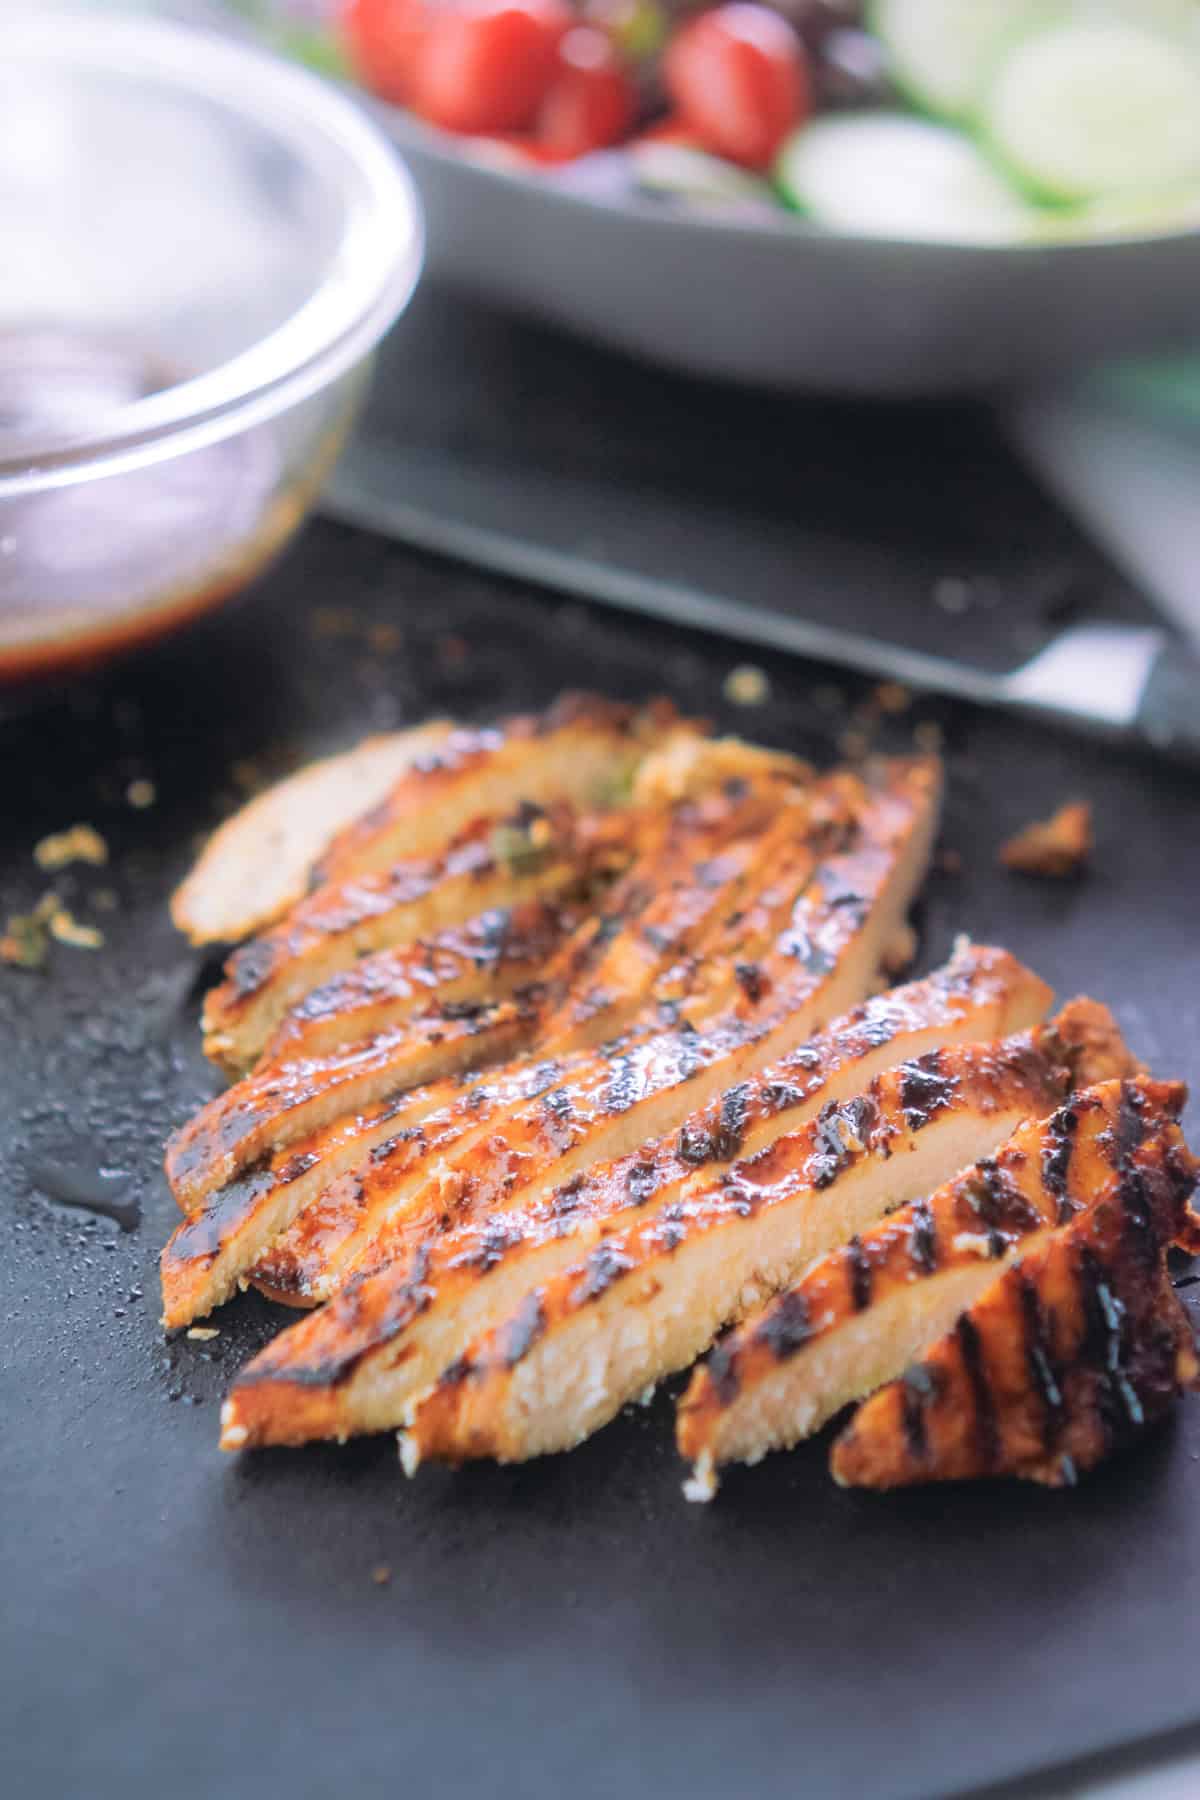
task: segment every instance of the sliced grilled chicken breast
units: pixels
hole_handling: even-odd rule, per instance
[[[478,1222],[469,1219],[420,1250],[407,1269],[420,1271],[402,1350],[410,1372],[431,1379],[483,1329],[506,1318],[529,1287],[577,1261],[607,1232],[637,1221],[649,1202],[666,1205],[703,1169],[711,1174],[737,1157],[750,1156],[819,1113],[821,1107],[857,1092],[886,1068],[959,1042],[987,1042],[1040,1019],[1049,1003],[1049,989],[1005,951],[964,948],[946,968],[919,982],[872,999],[795,1049],[795,1022],[783,1020],[767,1037],[748,1041],[750,1054],[762,1045],[773,1054],[762,1073],[745,1076],[691,1113],[679,1129],[556,1187],[537,1204],[500,1204]],[[337,1230],[343,1220],[326,1214],[331,1191],[305,1214],[301,1243],[319,1250],[321,1233]],[[282,1247],[294,1242],[295,1227],[254,1267],[255,1282],[263,1283]],[[284,1281],[296,1280],[284,1263]]]
[[[581,922],[577,912],[541,899],[515,907],[495,907],[432,936],[362,958],[355,966],[309,993],[291,1009],[265,1050],[264,1062],[282,1064],[319,1057],[347,1043],[360,1043],[417,1014],[437,1011],[448,1017],[482,1010],[543,978],[550,959]]]
[[[525,1286],[505,1325],[486,1333],[450,1364],[458,1379],[437,1386],[437,1442],[447,1454],[449,1417],[462,1404],[471,1415],[466,1435],[476,1444],[477,1398],[485,1392],[495,1401],[496,1454],[529,1454],[578,1440],[649,1382],[692,1359],[724,1322],[791,1277],[804,1263],[897,1203],[933,1186],[945,1172],[1007,1137],[1022,1110],[1057,1098],[1066,1081],[1026,1039],[983,1051],[974,1046],[943,1051],[932,1110],[914,1111],[916,1087],[933,1092],[928,1061],[878,1079],[868,1094],[825,1107],[811,1123],[715,1176],[703,1171],[663,1203],[648,1203],[639,1220],[575,1248],[570,1268]],[[437,1245],[422,1245],[406,1270],[382,1272],[348,1288],[330,1307],[269,1346],[234,1389],[227,1415],[231,1444],[345,1434],[394,1424],[428,1389],[444,1350],[462,1339],[471,1292],[445,1311],[440,1305]],[[507,1334],[513,1318],[536,1312],[540,1320],[536,1359],[520,1371]],[[515,1432],[530,1431],[528,1448],[517,1451]]]
[[[587,785],[551,733],[536,739],[539,757],[558,770],[553,779],[529,784],[540,792],[547,784],[567,796],[541,805],[526,792],[510,814],[477,810],[453,837],[447,828],[454,811],[436,813],[440,835],[428,855],[407,855],[378,868],[363,849],[363,867],[327,880],[272,931],[236,953],[227,965],[225,982],[208,995],[204,1015],[207,1053],[235,1073],[255,1060],[281,1016],[297,998],[352,964],[359,956],[396,944],[489,907],[564,890],[554,871],[559,863],[575,863],[581,880],[672,837],[675,813],[724,803],[724,813],[745,820],[754,809],[765,820],[772,802],[809,783],[812,770],[791,756],[752,749],[730,739],[713,746],[691,727],[675,726],[666,735],[661,754],[681,792],[674,806],[636,804],[588,813],[570,795]],[[658,761],[659,752],[647,755],[653,741],[637,731],[645,766]],[[612,766],[622,790],[628,765],[619,759]],[[458,893],[466,877],[475,883],[475,895]],[[346,856],[338,854],[336,868],[345,870]],[[648,773],[647,786],[653,791],[658,779]]]
[[[397,863],[387,871],[324,886],[294,908],[279,925],[236,950],[227,962],[224,981],[207,994],[202,1015],[206,1054],[230,1073],[239,1073],[255,1062],[290,1007],[311,990],[353,966],[362,956],[461,924],[485,910],[565,897],[586,884],[594,841],[586,822],[567,807],[542,817],[548,838],[535,856],[514,866],[496,847],[503,832],[524,828],[527,816],[512,822],[483,817],[458,838],[443,855]]]
[[[372,737],[347,752],[312,763],[255,797],[217,830],[188,876],[172,897],[171,914],[176,927],[194,944],[235,943],[271,924],[307,892],[315,866],[336,835],[377,804],[413,764],[434,753],[454,731],[450,720],[434,720],[411,730]]]
[[[477,1224],[461,1226],[419,1249],[402,1272],[407,1282],[376,1277],[361,1316],[386,1305],[390,1338],[381,1333],[396,1403],[427,1385],[489,1325],[503,1322],[532,1287],[581,1259],[606,1233],[637,1222],[650,1203],[665,1207],[703,1170],[709,1177],[736,1158],[754,1155],[776,1137],[815,1116],[822,1106],[858,1093],[882,1070],[955,1043],[990,1040],[1044,1016],[1050,990],[1005,952],[967,947],[934,976],[864,1003],[846,1018],[690,1115],[679,1130],[554,1191],[539,1207],[503,1211]],[[331,1331],[321,1327],[322,1343],[344,1346],[354,1322],[350,1313]]]
[[[521,1011],[526,1039],[532,1037],[539,1007],[547,1016],[567,985],[587,983],[595,995],[595,970],[624,965],[625,984],[587,1012],[588,1031],[572,1032],[570,1017],[550,1016],[540,1036],[542,1050],[564,1051],[590,1040],[602,1025],[611,1036],[638,1010],[655,965],[668,970],[703,926],[704,918],[738,895],[745,874],[744,857],[735,869],[724,865],[719,853],[740,830],[762,833],[765,804],[777,801],[774,787],[751,796],[715,794],[681,803],[645,834],[645,848],[615,887],[599,917],[585,921],[546,969],[539,994],[527,996]],[[471,1031],[445,1029],[439,1016],[413,1022],[402,1013],[375,1037],[336,1043],[331,1050],[279,1064],[270,1061],[200,1110],[168,1144],[166,1173],[177,1196],[188,1210],[263,1154],[309,1133],[346,1109],[359,1108],[450,1071],[497,1061],[492,1041],[498,1034],[500,1055],[518,1049],[510,1010],[475,1021]],[[313,1002],[330,1021],[327,1006],[354,992],[361,971],[379,963],[370,957],[293,1007],[280,1033]],[[823,834],[844,821],[823,788],[817,788],[818,820],[810,828]],[[808,813],[804,804],[783,809],[801,841],[808,843]],[[457,1044],[469,1035],[475,1043],[470,1064],[463,1062]],[[388,953],[394,970],[412,950],[410,946]],[[758,834],[750,838],[750,861],[758,854]]]
[[[1087,1000],[1065,1007],[1041,1041],[1057,1036],[1074,1086],[1081,1061],[1103,1086],[1085,1088],[1047,1118],[1026,1120],[998,1152],[832,1253],[725,1338],[694,1376],[678,1407],[677,1439],[681,1454],[697,1466],[686,1490],[691,1498],[708,1498],[715,1489],[715,1468],[731,1461],[756,1462],[770,1450],[790,1446],[814,1432],[842,1407],[890,1379],[994,1279],[1001,1265],[1119,1179],[1113,1127],[1120,1097],[1119,1078],[1131,1076],[1137,1067],[1106,1010]]]
[[[330,883],[388,868],[399,860],[432,854],[482,815],[500,816],[522,805],[546,807],[565,800],[584,810],[606,806],[628,794],[638,763],[675,733],[695,734],[666,702],[643,709],[585,694],[567,694],[545,714],[513,717],[494,728],[456,729],[392,788],[379,804],[340,833],[316,869],[316,880]]]
[[[626,1401],[695,1358],[723,1325],[783,1286],[807,1264],[894,1208],[929,1192],[948,1172],[994,1150],[1029,1111],[1045,1111],[1064,1095],[1070,1079],[1056,1057],[1047,1056],[1035,1030],[990,1046],[971,1045],[933,1053],[876,1078],[866,1093],[823,1109],[814,1122],[734,1167],[718,1182],[702,1179],[637,1225],[605,1237],[585,1259],[529,1292],[507,1322],[476,1342],[416,1407],[405,1452],[409,1462],[486,1455],[510,1461],[570,1447],[607,1422]]]
[[[1069,1223],[1044,1235],[960,1314],[952,1328],[897,1379],[865,1402],[833,1447],[831,1470],[840,1484],[886,1488],[928,1481],[1011,1475],[1061,1487],[1127,1444],[1168,1411],[1179,1390],[1196,1385],[1200,1373],[1190,1323],[1172,1287],[1164,1259],[1169,1244],[1200,1251],[1200,1218],[1188,1208],[1198,1170],[1174,1123],[1185,1094],[1178,1084],[1124,1083],[1115,1106],[1107,1141],[1096,1139],[1102,1158],[1095,1197]]]
[[[495,1177],[485,1191],[477,1170],[455,1189],[455,1169],[483,1133],[502,1129],[505,1104],[514,1105],[531,1091],[525,1070],[514,1079],[447,1095],[449,1114],[425,1129],[416,1121],[432,1108],[405,1109],[403,1118],[374,1112],[358,1135],[366,1166],[351,1164],[352,1135],[338,1134],[336,1162],[326,1173],[336,1186],[313,1215],[300,1245],[279,1246],[260,1278],[271,1292],[294,1292],[300,1300],[318,1300],[367,1254],[379,1222],[396,1215],[428,1225],[469,1192],[496,1192]],[[276,1234],[287,1227],[315,1190],[315,1181],[296,1181],[294,1156],[263,1179],[241,1177],[257,1149],[279,1148],[279,1120],[289,1112],[308,1121],[336,1103],[328,1063],[314,1097],[310,1067],[265,1071],[209,1109],[206,1144],[195,1135],[171,1148],[172,1179],[224,1166],[227,1185],[208,1194],[168,1244],[161,1258],[165,1321],[181,1324],[226,1299]],[[897,787],[909,802],[885,798],[866,803],[863,819],[876,822],[883,842],[862,853],[870,871],[893,856],[887,832],[912,835],[914,813],[921,813],[921,831],[927,836],[929,769],[902,764],[895,772]],[[381,1040],[356,1059],[339,1052],[351,1099],[372,1098],[399,1055],[411,1060],[422,1048],[409,1027],[399,1045]],[[694,1028],[688,1020],[655,1055],[646,1054],[647,1068],[669,1071],[659,1081],[681,1083],[695,1060]],[[722,859],[719,879],[706,862],[693,879],[708,903],[738,898],[746,871],[741,861]],[[528,1181],[566,1154],[562,1120],[547,1126],[549,1099],[534,1112],[541,1161],[529,1160]],[[599,1089],[606,1120],[616,1116],[607,1058],[600,1052],[589,1060],[572,1053],[581,1070],[590,1069],[589,1093]],[[814,822],[804,806],[793,810],[812,827],[810,858],[829,841],[831,810],[822,805]],[[657,941],[663,957],[685,948],[703,914],[687,910],[688,927]],[[573,1071],[541,1062],[533,1091],[539,1094],[568,1078]],[[468,1025],[459,1020],[443,1034],[435,1052],[443,1061]],[[850,908],[837,906],[830,929],[839,941],[851,930]],[[615,995],[610,1016],[617,1016],[622,997]],[[493,1039],[501,1022],[492,1019],[489,1029]],[[676,1061],[667,1060],[678,1038]],[[570,1106],[570,1088],[559,1089]],[[834,808],[833,824],[845,823]]]
[[[689,1001],[673,1029],[614,1051],[500,1120],[475,1118],[465,1139],[458,1127],[401,1144],[365,1174],[344,1178],[340,1195],[326,1194],[310,1219],[307,1210],[265,1260],[263,1283],[277,1294],[289,1291],[310,1302],[324,1300],[350,1277],[393,1261],[430,1227],[472,1214],[529,1207],[555,1186],[672,1128],[713,1093],[808,1036],[822,1018],[833,1016],[866,992],[914,892],[927,856],[932,815],[928,768],[899,765],[886,797],[875,796],[862,815],[863,847],[824,858],[787,911],[785,930],[748,990],[735,984],[737,1000],[699,1032],[696,1028],[719,993],[710,982],[697,1009]]]

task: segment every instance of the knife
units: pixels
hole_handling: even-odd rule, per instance
[[[604,532],[586,529],[598,521],[595,492],[549,487],[544,478],[514,468],[473,470],[467,458],[405,447],[393,439],[362,435],[352,442],[323,497],[322,510],[345,523],[395,536],[422,549],[484,566],[495,572],[766,649],[795,654],[909,687],[1046,718],[1139,744],[1182,761],[1200,764],[1200,661],[1164,627],[1087,622],[1064,629],[1026,662],[1000,674],[756,602],[746,593],[696,576],[718,566],[717,545],[707,564],[695,545],[706,524],[699,516],[680,521],[675,541],[688,544],[689,579],[676,579],[635,566],[631,547],[638,535],[627,511]],[[555,529],[567,515],[574,519],[567,537]]]

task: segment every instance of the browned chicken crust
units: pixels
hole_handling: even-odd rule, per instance
[[[1080,872],[1089,860],[1093,849],[1092,811],[1088,802],[1072,802],[1063,805],[1050,818],[1033,822],[1008,840],[1000,849],[1000,862],[1015,872],[1054,879],[1063,879]]]
[[[830,1466],[840,1484],[886,1488],[922,1482],[1008,1475],[1061,1487],[1138,1438],[1200,1374],[1191,1327],[1171,1284],[1164,1256],[1169,1245],[1200,1251],[1200,1220],[1189,1205],[1198,1167],[1177,1134],[1156,1124],[1158,1111],[1177,1112],[1185,1093],[1144,1083],[1125,1083],[1111,1128],[1118,1181],[1094,1203],[1023,1256],[959,1316],[953,1328],[896,1380],[865,1403],[834,1446]]]

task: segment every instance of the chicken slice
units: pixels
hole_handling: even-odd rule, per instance
[[[863,846],[822,860],[789,909],[778,944],[760,964],[749,993],[729,976],[738,998],[714,1019],[710,1009],[720,992],[711,983],[669,1031],[618,1048],[499,1122],[492,1118],[464,1139],[459,1131],[401,1144],[367,1173],[344,1178],[338,1194],[326,1193],[310,1218],[306,1211],[264,1261],[263,1282],[275,1294],[290,1292],[309,1304],[326,1299],[349,1279],[401,1257],[424,1231],[464,1217],[526,1207],[599,1161],[618,1157],[672,1127],[714,1093],[806,1038],[823,1018],[834,1016],[866,994],[923,873],[934,822],[929,768],[901,764],[892,771],[892,789],[869,805],[863,817]]]
[[[1188,1206],[1199,1168],[1163,1112],[1177,1112],[1185,1091],[1126,1083],[1111,1131],[1110,1161],[1097,1196],[1069,1223],[1043,1236],[960,1314],[952,1327],[897,1379],[866,1401],[833,1446],[830,1467],[839,1484],[883,1488],[933,1481],[1012,1475],[1054,1486],[1068,1485],[1167,1413],[1180,1390],[1196,1386],[1200,1375],[1191,1326],[1170,1281],[1164,1255],[1168,1245],[1200,1251],[1200,1219]]]
[[[678,733],[693,737],[696,727],[683,725],[670,703],[658,702],[643,710],[589,694],[565,694],[546,714],[512,717],[495,728],[455,729],[374,807],[339,834],[314,872],[319,882],[336,882],[391,867],[397,860],[432,855],[480,816],[501,816],[525,804],[545,809],[565,800],[585,810],[609,805],[628,794],[639,762]]]
[[[722,1341],[694,1376],[678,1407],[677,1439],[681,1454],[697,1467],[685,1490],[692,1499],[711,1497],[717,1466],[733,1461],[754,1462],[813,1433],[844,1406],[892,1378],[997,1276],[997,1265],[1007,1262],[1120,1179],[1114,1125],[1121,1102],[1121,1081],[1137,1067],[1109,1018],[1110,1055],[1089,1058],[1089,1078],[1103,1083],[1077,1092],[1048,1118],[1027,1120],[998,1152],[831,1254]],[[1156,1130],[1174,1131],[1180,1096],[1177,1086],[1147,1090]],[[1083,1012],[1104,1013],[1093,1002],[1076,1001],[1054,1021],[1075,1082],[1080,1071],[1071,1052],[1072,1018]]]
[[[380,801],[413,764],[436,752],[454,730],[449,720],[435,720],[413,729],[369,738],[345,753],[311,763],[257,796],[217,829],[191,872],[171,898],[171,914],[176,927],[195,945],[235,943],[271,924],[307,892],[314,867],[335,836]]]

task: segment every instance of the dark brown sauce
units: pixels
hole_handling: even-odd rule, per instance
[[[136,471],[7,499],[0,510],[0,678],[24,679],[91,662],[130,648],[219,603],[247,583],[295,528],[309,495],[284,485],[282,464],[272,428],[261,429]],[[179,383],[185,373],[130,347],[43,330],[0,333],[0,458],[17,459],[29,445],[29,460],[35,463],[38,443],[103,436],[105,423],[124,407]]]

